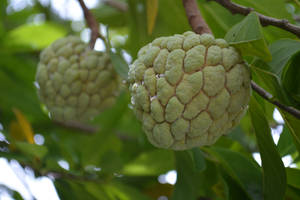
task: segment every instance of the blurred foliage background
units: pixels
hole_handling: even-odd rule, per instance
[[[200,200],[231,200],[288,199],[295,200],[300,199],[300,120],[282,110],[274,110],[275,107],[253,92],[249,110],[237,128],[219,140],[213,146],[197,148],[187,151],[174,151],[158,149],[152,146],[147,140],[131,109],[129,92],[125,88],[115,105],[97,117],[93,123],[101,128],[93,134],[60,126],[50,120],[44,107],[39,102],[35,87],[35,75],[40,51],[57,39],[71,34],[80,36],[85,41],[89,41],[89,33],[76,0],[53,1],[45,0],[0,0],[0,156],[18,163],[37,177],[44,176],[51,178],[60,199],[141,200],[147,199]],[[256,14],[252,13],[246,17],[232,14],[214,1],[198,0],[199,8],[216,37],[224,38],[240,49],[250,66],[253,80],[272,94],[273,98],[287,105],[300,109],[300,84],[299,80],[300,50],[300,43],[295,35],[275,27],[261,27]],[[119,7],[114,6],[110,1],[98,1],[94,3],[91,10],[101,26],[101,31],[107,36],[107,29],[112,47],[129,63],[136,58],[137,51],[143,46],[157,37],[181,33],[191,30],[181,1],[167,0],[157,0],[158,5],[153,7],[153,0],[114,0]],[[300,4],[298,0],[285,1],[281,0],[235,0],[234,2],[251,7],[262,14],[276,18],[285,19],[296,25],[300,25]],[[0,183],[0,199],[3,192],[9,193],[12,199],[23,199],[22,195],[4,183]],[[99,40],[96,44],[96,50],[103,50],[103,43]],[[167,181],[165,176],[173,174],[173,182]],[[122,61],[115,69],[127,67]],[[63,9],[59,11],[55,8],[60,4]],[[29,199],[37,199],[33,193]]]

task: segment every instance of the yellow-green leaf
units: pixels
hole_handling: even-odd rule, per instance
[[[148,34],[151,35],[153,31],[155,24],[158,11],[158,0],[147,0],[147,24]]]
[[[13,139],[17,140],[18,141],[26,141],[31,144],[34,144],[34,136],[32,128],[30,124],[26,118],[22,113],[22,112],[17,109],[13,109],[14,114],[15,113],[17,120],[18,121],[12,121],[10,125],[10,133]]]

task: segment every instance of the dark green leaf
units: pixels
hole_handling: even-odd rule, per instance
[[[288,127],[290,132],[293,137],[295,146],[296,146],[298,152],[300,152],[300,120],[296,118],[290,114],[286,112],[281,109],[279,109],[280,112],[285,122],[287,127]]]
[[[263,175],[263,182],[264,200],[281,200],[284,198],[286,186],[286,178],[285,169],[275,145],[272,138],[270,128],[266,119],[264,115],[264,112],[254,97],[252,97],[250,101],[250,107],[249,109],[252,123],[254,128],[261,157],[262,161]]]
[[[115,53],[111,51],[110,52],[110,56],[112,63],[114,67],[114,68],[121,77],[126,80],[128,75],[128,65],[121,55],[119,53]]]
[[[269,63],[270,69],[268,69],[279,77],[281,77],[283,71],[288,62],[294,55],[300,51],[300,42],[295,40],[287,39],[281,39],[283,40],[279,40],[271,44],[270,47],[269,46],[272,56],[273,60]]]
[[[296,151],[295,144],[294,146],[293,138],[288,128],[286,127],[284,127],[279,139],[277,146],[279,152],[281,157],[286,156],[284,155],[290,154]]]
[[[298,105],[297,107],[300,108],[300,85],[299,78],[300,70],[299,66],[300,60],[300,53],[298,53],[293,56],[288,64],[284,69],[281,79],[282,79],[282,83],[284,88],[292,99],[296,101]]]
[[[286,94],[281,85],[281,82],[277,76],[273,73],[267,70],[263,69],[264,68],[268,67],[267,63],[266,63],[261,60],[256,60],[255,62],[251,64],[251,69],[254,74],[255,72],[255,74],[261,82],[265,84],[267,91],[272,94],[275,98],[280,100],[281,102],[285,102],[285,103],[289,102],[288,98]]]
[[[248,195],[250,197],[254,200],[263,199],[262,190],[262,175],[258,165],[253,161],[239,153],[222,148],[215,147],[208,150],[219,159],[222,165],[227,172],[245,191]]]
[[[175,153],[176,162],[177,174],[177,182],[176,182],[174,191],[172,196],[172,200],[183,200],[181,199],[190,200],[195,200],[196,198],[196,190],[194,182],[193,177],[195,177],[195,170],[192,158],[187,151],[179,151]]]
[[[200,148],[193,148],[191,151],[193,156],[193,160],[196,170],[202,171],[206,169],[206,164],[205,160],[204,155]]]

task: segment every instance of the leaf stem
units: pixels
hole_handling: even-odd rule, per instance
[[[193,31],[199,34],[207,33],[211,32],[211,31],[205,21],[200,14],[196,0],[182,0],[185,10],[187,16],[191,27],[192,27]],[[266,100],[271,103],[275,105],[285,111],[291,114],[297,118],[300,119],[300,111],[293,107],[289,106],[287,106],[274,99],[273,96],[258,85],[253,81],[251,81],[251,86],[254,91]],[[237,13],[238,11],[243,13],[245,15],[249,14],[252,9],[243,7],[233,3],[228,0],[214,0],[217,2],[223,2],[226,6],[230,5],[228,6],[233,9]],[[273,20],[273,18],[268,17],[264,16],[263,19],[266,20]],[[299,37],[300,35],[300,27],[294,26],[299,29]],[[260,15],[260,19],[261,17],[263,15]],[[274,19],[277,20],[279,19]],[[208,28],[209,30],[206,29]]]

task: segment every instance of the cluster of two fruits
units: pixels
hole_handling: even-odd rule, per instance
[[[199,35],[192,32],[187,32],[183,34],[158,38],[139,50],[137,59],[129,67],[128,81],[130,85],[129,89],[131,93],[133,109],[138,119],[142,122],[144,130],[150,142],[157,147],[179,150],[189,149],[193,147],[213,144],[220,136],[228,132],[238,124],[246,109],[250,95],[250,77],[249,72],[240,55],[236,49],[228,45],[224,39],[216,39],[210,34]],[[41,53],[41,60],[39,64],[36,78],[39,85],[39,95],[41,100],[47,107],[53,119],[64,121],[87,121],[99,114],[102,110],[112,105],[117,95],[121,84],[120,79],[114,70],[109,57],[106,53],[98,52],[91,50],[76,37],[66,37],[55,42]]]

